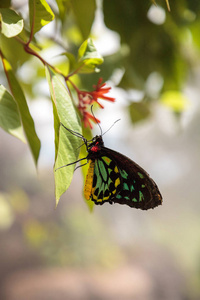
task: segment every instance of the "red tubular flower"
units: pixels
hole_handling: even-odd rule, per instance
[[[98,102],[98,98],[113,102],[115,101],[115,98],[109,97],[104,95],[106,94],[110,91],[111,87],[105,87],[106,83],[101,84],[102,80],[102,78],[101,77],[98,81],[97,85],[95,85],[93,86],[95,90],[91,92],[87,93],[92,97],[92,103],[94,102],[98,103],[101,108],[103,108],[103,105]]]
[[[92,130],[93,127],[90,121],[90,120],[96,123],[96,122],[100,123],[100,120],[96,118],[88,112],[87,111],[83,111],[83,122],[85,127],[89,126]]]
[[[97,85],[95,85],[93,86],[95,90],[90,92],[77,90],[79,101],[85,103],[83,104],[88,104],[90,105],[95,102],[102,108],[104,108],[104,106],[100,103],[98,102],[98,98],[113,102],[115,101],[115,98],[109,97],[104,95],[110,91],[111,87],[105,87],[106,83],[101,84],[102,80],[102,78],[101,77],[98,81]]]
[[[115,98],[109,97],[104,94],[106,94],[110,91],[111,87],[105,87],[106,83],[100,84],[102,83],[102,79],[101,77],[98,81],[97,85],[93,85],[94,90],[90,92],[88,91],[83,91],[79,90],[70,80],[71,83],[74,87],[78,95],[79,103],[78,108],[81,113],[83,117],[84,126],[86,127],[89,125],[91,129],[92,127],[92,123],[91,125],[90,121],[97,122],[101,122],[88,112],[86,110],[88,105],[90,105],[96,102],[101,108],[105,108],[104,107],[101,103],[99,103],[98,99],[101,99],[113,102],[115,101]]]

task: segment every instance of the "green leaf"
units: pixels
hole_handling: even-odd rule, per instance
[[[66,52],[61,55],[65,55],[67,57],[69,65],[69,69],[68,67],[69,70],[68,75],[69,73],[70,72],[75,69],[76,65],[76,60],[75,56],[71,53],[67,52]],[[65,70],[66,68],[66,63],[65,65]]]
[[[22,44],[18,42],[15,38],[8,38],[2,34],[0,34],[0,43],[2,51],[6,54],[6,57],[12,66],[13,70],[16,70],[20,66],[26,61],[30,59],[30,54],[27,54],[24,50],[24,48]],[[15,51],[12,50],[15,49]]]
[[[133,102],[135,103],[131,103],[130,107],[129,105],[129,110],[132,123],[136,123],[146,119],[150,114],[149,104],[142,102]]]
[[[21,124],[20,117],[16,102],[10,94],[3,85],[0,85],[0,126],[7,132],[16,137],[20,139],[21,141],[26,142]]]
[[[78,53],[78,63],[76,67],[76,69],[79,69],[78,73],[90,73],[96,71],[97,71],[96,66],[102,64],[104,60],[103,59],[103,58],[97,51],[95,47],[91,38],[90,38],[84,42],[80,47]]]
[[[67,15],[66,10],[67,12],[67,8],[68,10],[70,6],[70,0],[56,0],[57,5],[59,10],[59,15],[62,21],[64,21],[64,20]]]
[[[47,2],[44,0],[29,0],[29,13],[30,25],[32,33],[34,34],[37,32],[44,26],[51,22],[54,18],[54,14],[51,9]]]
[[[14,11],[12,9],[4,8],[5,9],[0,9],[1,20],[1,24],[2,28],[1,30],[4,35],[9,38],[10,38],[17,35],[22,31],[24,24],[23,19]]]
[[[77,114],[68,91],[65,86],[63,78],[60,75],[56,74],[50,69],[46,66],[46,75],[49,85],[51,97],[53,102],[54,118],[55,140],[55,155],[56,153],[54,170],[58,168],[73,162],[77,161],[79,155],[81,139],[75,136],[66,130],[60,123],[61,122],[68,128],[81,134],[81,127],[78,115]],[[75,164],[54,171],[55,179],[55,183],[56,205],[57,205],[62,194],[67,190],[71,183],[75,166]]]
[[[198,17],[196,21],[197,22],[192,23],[192,25],[190,27],[190,31],[186,33],[188,34],[187,43],[189,43],[189,39],[190,39],[192,33],[192,41],[193,41],[195,46],[197,46],[200,50],[200,37],[199,32],[200,20]],[[185,37],[187,35],[184,35],[184,39]]]
[[[79,61],[85,61],[89,59],[97,59],[98,62],[101,63],[103,62],[103,58],[102,57],[97,51],[95,47],[92,39],[90,38],[83,42],[79,49],[78,53],[78,57]]]
[[[160,100],[161,102],[161,103],[170,108],[175,112],[178,113],[180,113],[184,111],[188,108],[190,103],[188,99],[182,92],[176,91],[166,91],[168,92],[163,93]]]
[[[35,162],[36,165],[38,160],[40,149],[40,141],[36,133],[33,120],[30,114],[28,106],[23,92],[16,78],[8,61],[4,58],[2,60],[5,71],[11,91],[14,98],[18,106],[19,111],[25,134],[30,148]]]
[[[71,4],[73,11],[74,14],[81,33],[82,33],[83,39],[87,39],[90,33],[92,25],[94,20],[96,7],[96,1],[94,0],[73,0],[72,2],[71,0]]]
[[[181,25],[177,26],[171,18],[178,19],[174,16],[179,16],[179,9],[181,17],[185,11],[183,3],[177,2],[173,9],[177,5],[177,12],[172,15],[166,12],[166,21],[159,26],[150,21],[148,17],[148,12],[150,5],[150,1],[135,1],[129,0],[125,1],[115,0],[104,1],[103,9],[105,25],[111,30],[116,31],[120,36],[121,44],[126,44],[129,48],[129,54],[123,64],[123,68],[126,70],[120,87],[127,88],[145,89],[145,81],[152,72],[152,71],[160,73],[164,80],[164,89],[167,81],[175,82],[176,85],[183,83],[178,77],[175,65],[175,61],[178,56],[186,65],[185,61],[186,56],[181,53],[181,50],[183,46],[180,42],[179,34],[181,31]],[[165,6],[165,1],[158,2],[161,3]],[[180,85],[176,87],[180,89]]]

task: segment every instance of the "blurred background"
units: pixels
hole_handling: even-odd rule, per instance
[[[165,1],[157,1],[157,7],[147,0],[139,1],[121,0],[98,1],[93,10],[96,14],[86,30],[76,21],[84,19],[83,11],[87,15],[88,11],[70,5],[69,0],[65,2],[65,11],[61,9],[60,1],[48,1],[58,18],[39,32],[37,38],[43,49],[40,54],[53,64],[66,67],[67,62],[57,56],[66,48],[75,53],[80,44],[90,33],[97,49],[106,58],[99,74],[78,76],[77,82],[85,89],[90,90],[101,75],[112,89],[110,96],[117,98],[115,103],[103,103],[105,108],[94,113],[100,119],[103,133],[118,119],[121,119],[104,136],[105,145],[128,156],[144,168],[156,182],[163,196],[163,205],[149,211],[142,211],[125,206],[105,204],[101,206],[96,206],[92,214],[83,200],[83,182],[81,170],[76,171],[70,188],[62,197],[55,210],[53,167],[54,161],[54,141],[52,107],[42,65],[34,58],[24,56],[20,58],[20,53],[7,53],[15,68],[29,101],[29,107],[42,145],[37,171],[27,145],[0,129],[0,299],[13,300],[95,299],[112,300],[200,300],[200,186],[199,182],[200,158],[200,107],[199,103],[200,85],[200,2],[195,0],[181,1],[170,1],[172,11],[168,13]],[[13,7],[27,19],[27,1],[12,1]],[[89,11],[94,1],[88,0],[83,2]],[[2,84],[7,85],[1,66],[0,80]],[[99,134],[99,129],[96,125],[92,134]],[[4,44],[11,42],[2,37]],[[81,6],[80,1],[73,1]]]

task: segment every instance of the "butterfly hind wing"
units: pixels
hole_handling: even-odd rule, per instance
[[[120,171],[114,161],[106,155],[104,155],[94,160],[89,160],[89,167],[86,179],[85,188],[85,196],[87,200],[91,199],[94,203],[102,205],[106,202],[112,203],[112,199],[118,194],[122,187],[122,183]]]
[[[90,160],[88,161],[89,165],[86,177],[84,189],[84,195],[86,200],[90,200],[91,196],[92,188],[94,173],[94,162],[96,161]]]
[[[158,188],[156,184],[146,171],[129,158],[113,150],[104,147],[104,151],[109,153],[109,157],[116,165],[120,173],[122,185],[120,190],[115,196],[112,200],[114,203],[125,204],[131,207],[138,208],[144,210],[150,209],[162,204],[162,197]]]

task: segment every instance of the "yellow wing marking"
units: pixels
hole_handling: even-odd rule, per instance
[[[95,162],[91,160],[89,160],[89,165],[88,172],[87,172],[85,184],[84,189],[84,195],[87,201],[88,200],[89,200],[91,196],[92,190],[93,178],[94,170],[94,166]]]
[[[120,178],[118,177],[115,181],[115,187],[116,189],[119,184],[120,186]]]

